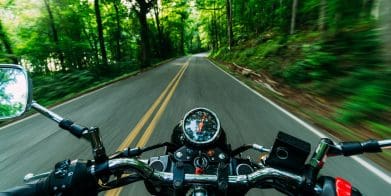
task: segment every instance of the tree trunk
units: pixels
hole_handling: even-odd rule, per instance
[[[88,40],[89,44],[90,44],[90,48],[93,52],[94,56],[94,60],[95,60],[94,64],[98,64],[99,62],[99,50],[95,33],[92,31],[90,30],[94,28],[91,25],[91,23],[86,23],[87,27],[84,26],[83,31],[83,32]],[[86,30],[89,29],[89,31]]]
[[[64,65],[64,55],[61,49],[59,41],[57,29],[56,30],[54,18],[49,4],[48,0],[44,0],[45,5],[49,16],[49,20],[50,26],[52,33],[52,38],[55,44],[56,52],[60,61],[60,63],[59,67],[62,69]]]
[[[215,50],[216,48],[215,38],[214,27],[214,19],[213,16],[210,20],[210,29],[209,29],[211,34],[212,50]]]
[[[295,30],[295,24],[296,16],[296,12],[297,8],[298,0],[293,0],[292,7],[291,25],[290,26],[290,34],[293,34]]]
[[[136,0],[139,10],[137,10],[134,8],[138,16],[138,17],[140,24],[140,33],[141,41],[140,45],[141,49],[141,68],[145,68],[151,65],[150,59],[151,55],[151,51],[149,39],[149,32],[147,20],[147,14],[150,8],[152,8],[155,2],[157,1],[153,0],[149,1],[143,0]]]
[[[217,21],[216,10],[215,1],[213,5],[214,6],[213,9],[213,17],[212,15],[213,21],[212,19],[213,23],[213,27],[212,27],[214,34],[215,44],[215,48],[213,49],[218,49],[219,47],[219,43],[218,30]]]
[[[380,2],[379,9],[380,7],[379,14],[379,19],[381,26],[381,31],[384,55],[385,61],[389,71],[391,70],[391,53],[390,55],[391,47],[391,1],[387,0],[383,0]]]
[[[164,50],[163,46],[162,48],[163,42],[163,35],[162,30],[160,25],[159,12],[159,8],[157,4],[154,7],[154,13],[156,24],[156,26],[158,34],[158,45],[159,43],[158,49],[158,53],[159,57],[164,57],[166,56]]]
[[[106,69],[108,65],[108,63],[106,51],[104,39],[103,34],[102,20],[101,17],[99,5],[99,0],[94,0],[94,5],[96,18],[98,34],[98,39],[99,41],[102,58],[102,64],[104,68],[102,69]]]
[[[227,20],[227,29],[228,45],[228,49],[230,50],[234,43],[233,37],[232,20],[232,0],[226,0],[226,4]]]
[[[5,30],[2,25],[2,21],[0,19],[0,39],[3,44],[6,51],[9,56],[10,60],[15,64],[18,64],[18,60],[17,59],[13,52],[10,41],[8,38],[7,34],[6,34]]]
[[[324,31],[325,27],[326,15],[327,4],[326,0],[321,0],[320,3],[319,18],[318,23],[318,27],[319,31]]]
[[[140,30],[141,44],[140,42],[141,50],[141,66],[144,68],[150,66],[150,52],[149,33],[148,25],[147,23],[146,10],[140,10],[140,13],[139,11],[138,16],[141,28]]]
[[[375,0],[363,0],[362,5],[362,16],[366,18],[370,17],[371,15],[372,10],[375,4]]]
[[[116,17],[116,27],[117,25],[116,34],[116,60],[117,62],[121,61],[122,57],[121,50],[121,22],[119,14],[119,10],[118,3],[121,1],[116,0],[115,2],[114,0],[114,5]]]
[[[185,54],[184,49],[184,45],[185,39],[184,41],[185,33],[185,17],[184,13],[179,14],[181,15],[181,19],[180,34],[180,42],[179,51],[180,55],[184,55]]]

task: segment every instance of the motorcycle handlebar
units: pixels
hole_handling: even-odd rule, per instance
[[[137,159],[131,158],[120,158],[116,159],[109,160],[105,167],[100,167],[92,166],[90,169],[91,174],[96,175],[107,172],[107,170],[112,172],[120,170],[127,170],[132,169],[137,171],[139,175],[145,179],[149,179],[159,181],[165,183],[173,183],[174,179],[173,173],[167,172],[162,172],[153,170],[149,165]],[[276,179],[282,180],[286,182],[292,183],[296,185],[300,185],[304,180],[302,176],[297,175],[287,172],[283,171],[273,168],[266,167],[258,170],[250,174],[246,175],[228,176],[228,183],[231,185],[245,185],[258,184],[263,182],[267,180]],[[185,174],[184,179],[184,183],[216,183],[218,179],[216,175],[209,175]]]
[[[379,140],[378,142],[379,146],[383,149],[387,149],[391,148],[391,139],[387,139],[389,140]]]
[[[264,181],[272,179],[278,179],[297,184],[301,184],[303,177],[299,176],[285,172],[272,168],[264,168],[247,175],[228,176],[228,183],[231,185],[245,185],[258,184]],[[189,174],[185,174],[184,182],[191,183],[216,183],[218,180],[217,175],[207,175]],[[173,173],[155,171],[153,175],[154,178],[162,182],[171,183],[173,182]]]
[[[384,149],[388,149],[391,148],[391,140],[375,140],[371,139],[366,141],[361,142],[357,141],[349,142],[342,142],[336,145],[332,146],[330,153],[336,155],[340,155],[349,156],[356,155],[364,153],[374,153],[381,152],[383,148]]]

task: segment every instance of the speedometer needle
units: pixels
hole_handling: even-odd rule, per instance
[[[198,125],[198,131],[196,132],[202,132],[202,129],[204,125],[204,119],[202,119],[200,123]]]
[[[204,115],[201,120],[202,121],[198,124],[198,128],[197,132],[202,132],[202,129],[204,125],[204,123],[206,116]]]

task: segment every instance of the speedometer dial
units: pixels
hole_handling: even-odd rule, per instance
[[[183,129],[185,137],[191,142],[195,144],[207,144],[212,142],[219,136],[220,132],[220,123],[216,115],[211,111],[205,108],[195,108],[186,114],[183,121]]]

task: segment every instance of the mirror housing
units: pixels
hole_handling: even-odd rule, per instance
[[[0,120],[12,119],[20,116],[26,112],[31,106],[32,102],[32,84],[30,79],[26,71],[23,67],[19,65],[9,64],[0,64]]]

